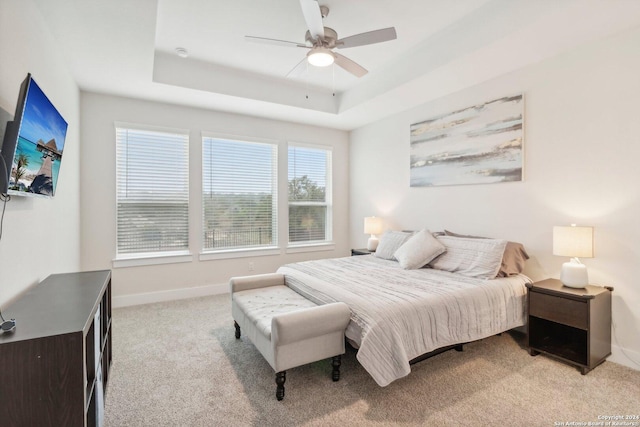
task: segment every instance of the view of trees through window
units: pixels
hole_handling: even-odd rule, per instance
[[[289,215],[289,243],[326,241],[330,239],[328,223],[329,198],[327,193],[327,178],[329,174],[330,162],[330,150],[302,146],[290,145],[288,151],[288,193]]]
[[[272,212],[273,200],[272,194],[233,194],[211,193],[204,197],[205,237],[204,248],[228,248],[273,245],[273,240],[272,230],[273,218]]]
[[[230,140],[204,137],[203,142],[203,216],[204,240],[203,245],[205,249],[227,249],[272,246],[277,244],[277,145],[270,143]]]
[[[273,222],[272,207],[272,196],[268,194],[235,194],[209,193],[204,197],[205,225],[205,247],[210,248],[254,246],[272,245],[272,227]],[[325,240],[326,216],[326,206],[302,205],[291,204],[289,208],[290,223],[289,234],[291,242],[317,240]],[[325,202],[325,188],[320,186],[306,175],[301,177],[290,179],[288,183],[290,200],[300,202]]]
[[[225,249],[272,246],[277,245],[277,145],[271,143],[230,140],[204,137],[203,142],[203,171],[204,249]],[[327,177],[330,170],[330,150],[290,145],[288,151],[288,177],[289,243],[326,241],[330,238],[327,218],[330,206],[327,188]]]
[[[326,206],[324,206],[325,196],[325,188],[320,186],[306,175],[301,176],[303,177],[289,179],[289,241],[292,242],[325,240],[326,230]]]

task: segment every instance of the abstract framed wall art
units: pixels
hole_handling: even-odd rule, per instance
[[[415,187],[478,184],[519,181],[523,180],[524,137],[523,126],[524,100],[523,94],[500,98],[434,117],[411,125],[410,130],[410,186]]]

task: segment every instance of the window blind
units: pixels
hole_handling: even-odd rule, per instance
[[[116,127],[117,250],[117,254],[149,253],[188,250],[188,203],[189,199],[188,134],[124,128]]]
[[[331,149],[315,148],[290,144],[288,148],[288,193],[289,215],[289,242],[293,244],[307,242],[324,242],[332,240],[331,231]]]
[[[270,143],[233,140],[209,137],[203,137],[203,249],[208,250],[269,247],[277,245],[277,145]]]

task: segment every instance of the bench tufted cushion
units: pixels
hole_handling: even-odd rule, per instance
[[[317,305],[305,298],[288,287],[280,285],[235,292],[232,295],[233,299],[237,305],[251,322],[255,325],[257,330],[269,340],[271,339],[271,327],[273,315],[291,312],[306,308],[315,307]]]

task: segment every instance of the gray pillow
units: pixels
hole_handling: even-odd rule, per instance
[[[446,251],[445,246],[436,239],[429,231],[425,229],[415,234],[402,245],[394,254],[400,265],[405,269],[417,269],[422,267]]]
[[[529,259],[529,257],[523,245],[520,243],[508,241],[502,259],[500,269],[496,277],[507,277],[511,275],[515,275],[524,272],[525,261]],[[457,237],[476,238],[485,239],[486,237],[463,235],[455,233],[445,230],[445,234],[448,236]]]
[[[395,260],[394,255],[397,249],[401,246],[411,237],[413,233],[409,232],[394,231],[388,230],[380,237],[377,249],[374,255],[379,258],[390,260]]]
[[[446,246],[446,252],[441,256],[430,263],[431,267],[435,269],[457,273],[469,277],[473,277],[485,279],[492,279],[496,277],[501,265],[502,256],[508,241],[495,239],[482,239],[466,238],[446,236],[441,236],[436,239]]]

